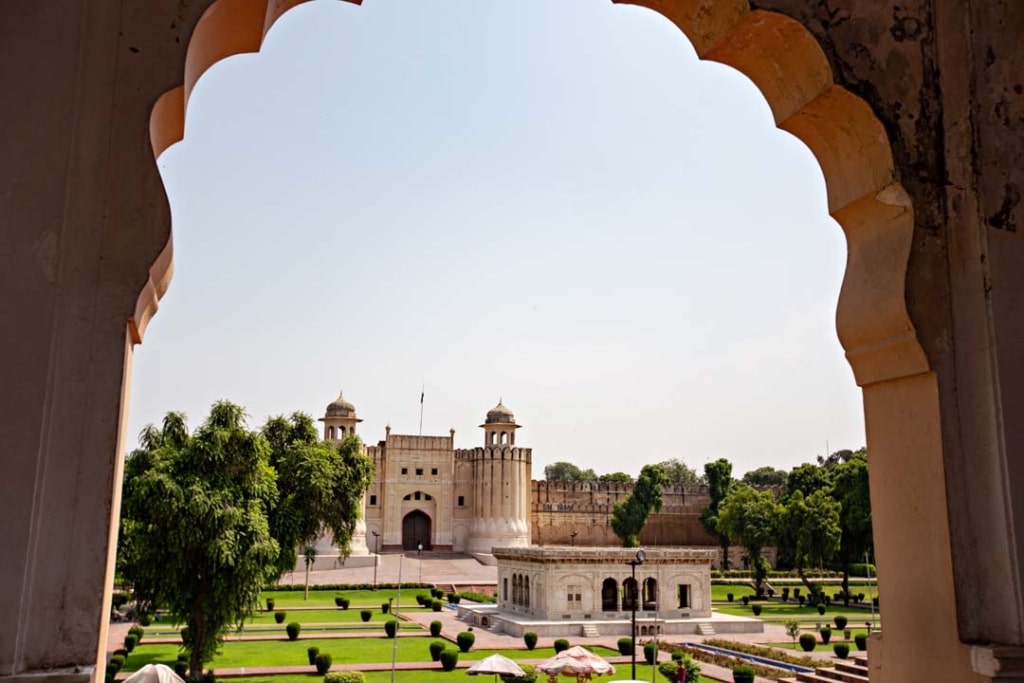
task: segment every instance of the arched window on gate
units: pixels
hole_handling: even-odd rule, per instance
[[[602,611],[607,612],[614,612],[618,611],[618,585],[615,579],[611,578],[606,578],[602,584],[601,596],[602,598]]]
[[[524,594],[523,605],[528,608],[531,604],[530,599],[530,581],[529,576],[524,576]]]
[[[639,593],[637,580],[631,578],[625,578],[622,584],[623,591],[622,602],[622,611],[631,611],[639,608],[638,601]]]
[[[642,610],[653,611],[658,609],[658,602],[657,579],[650,577],[643,581],[642,602]]]

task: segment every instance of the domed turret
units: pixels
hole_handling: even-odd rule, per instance
[[[516,424],[513,412],[500,399],[498,404],[487,413],[484,424],[479,426],[485,430],[485,445],[515,445],[515,430],[521,427]]]
[[[324,423],[324,440],[341,440],[350,434],[354,434],[356,423],[363,421],[357,417],[354,405],[343,396],[343,392],[339,392],[339,397],[327,405],[324,417],[319,419]]]

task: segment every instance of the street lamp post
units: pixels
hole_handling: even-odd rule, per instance
[[[417,550],[418,565],[419,575],[419,583],[422,584],[422,562],[421,555],[423,547],[423,543],[418,541]]]
[[[574,548],[575,543],[575,539],[578,534],[578,531],[574,530],[575,531],[572,531],[570,535],[571,537],[571,544]]]
[[[377,569],[379,561],[378,547],[379,533],[375,530],[372,531],[374,539],[374,564],[373,587],[374,592],[377,586]]]
[[[635,559],[626,562],[631,568],[631,574],[632,582],[630,587],[631,611],[631,637],[632,643],[631,652],[631,678],[636,681],[636,621],[637,601],[639,597],[639,592],[636,580],[636,567],[644,563],[646,556],[645,550],[641,549],[636,552]]]

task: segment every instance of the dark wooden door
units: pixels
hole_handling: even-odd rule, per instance
[[[419,542],[425,551],[431,549],[431,521],[429,516],[425,513],[419,510],[415,510],[406,515],[403,521],[403,527],[402,544],[404,550],[417,550]]]

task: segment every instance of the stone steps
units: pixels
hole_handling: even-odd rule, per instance
[[[589,638],[593,638],[600,637],[600,630],[596,624],[581,624],[581,633],[582,637]]]
[[[707,622],[697,623],[697,629],[699,634],[704,636],[708,636],[715,635],[716,632],[712,624]]]
[[[781,679],[780,683],[869,683],[867,664],[865,653],[857,653],[861,655],[848,660],[837,660],[832,667],[817,667],[813,673],[798,673],[793,677]]]

